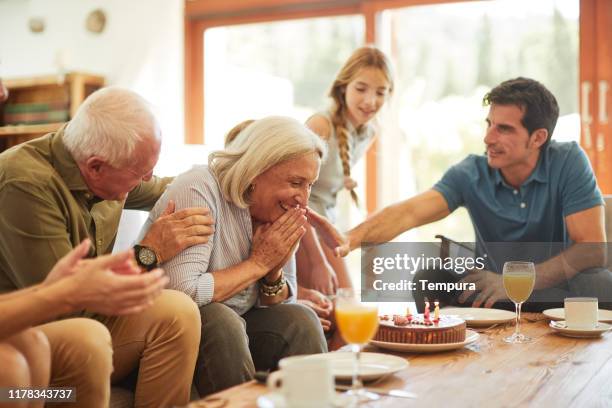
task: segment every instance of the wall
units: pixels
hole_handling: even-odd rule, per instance
[[[164,150],[182,145],[184,140],[183,109],[183,0],[0,0],[0,76],[7,78],[58,73],[62,70],[77,70],[106,76],[108,84],[129,88],[141,94],[154,105],[164,134]],[[102,34],[92,34],[85,29],[85,21],[89,12],[98,8],[103,9],[107,16],[106,28]],[[40,17],[45,20],[46,30],[38,34],[30,32],[28,24],[29,17]]]

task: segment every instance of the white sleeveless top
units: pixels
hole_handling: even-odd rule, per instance
[[[344,188],[344,174],[342,168],[342,161],[340,157],[336,132],[331,121],[331,113],[328,111],[316,113],[327,118],[331,129],[328,141],[328,149],[327,158],[321,165],[318,179],[312,187],[309,203],[311,208],[327,218],[332,222],[335,222],[335,218],[336,197],[338,192]],[[367,148],[376,134],[372,125],[364,125],[359,133],[347,119],[346,124],[349,135],[350,157],[350,166],[353,167],[358,160],[364,155]]]

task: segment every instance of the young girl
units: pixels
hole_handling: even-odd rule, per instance
[[[365,153],[374,139],[376,130],[373,122],[381,108],[387,100],[393,89],[393,81],[390,62],[383,52],[374,47],[366,46],[355,50],[339,72],[331,87],[329,94],[332,100],[332,107],[327,111],[318,113],[309,118],[306,124],[323,139],[327,141],[329,150],[326,161],[321,165],[319,178],[312,188],[309,203],[310,208],[334,222],[336,221],[335,210],[337,193],[344,188],[349,190],[354,202],[358,204],[358,198],[355,192],[356,183],[351,177],[351,168]],[[334,256],[332,250],[325,245],[321,245],[314,230],[311,228],[302,239],[297,255],[299,286],[321,292],[326,295],[333,295],[338,287],[352,287],[349,276],[343,260]]]

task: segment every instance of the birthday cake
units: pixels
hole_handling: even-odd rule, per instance
[[[408,315],[379,316],[379,329],[373,340],[385,342],[416,344],[437,344],[463,342],[466,336],[466,322],[462,319],[456,316],[444,315],[431,320],[429,316],[408,314]]]

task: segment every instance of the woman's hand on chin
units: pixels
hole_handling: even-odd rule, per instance
[[[253,238],[251,250],[251,257],[253,261],[263,266],[269,271],[275,269],[284,265],[293,252],[299,241],[306,231],[305,226],[306,222],[305,209],[293,208],[288,211],[271,224],[263,224],[256,228]]]

